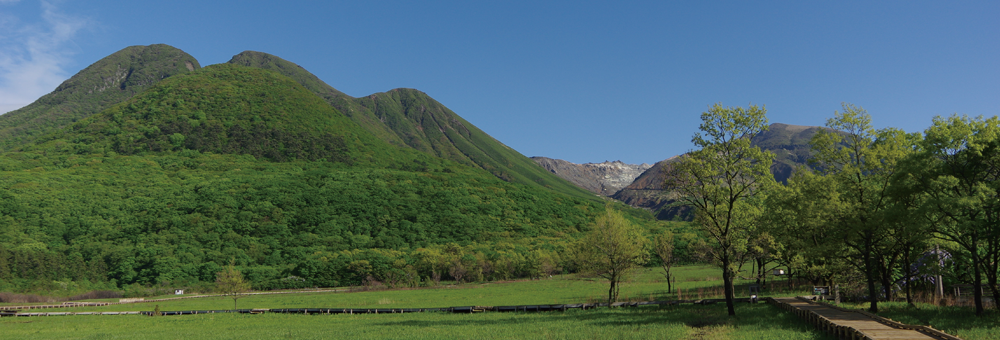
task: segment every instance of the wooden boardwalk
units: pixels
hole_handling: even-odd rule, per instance
[[[819,329],[834,335],[842,339],[938,339],[953,340],[960,339],[929,327],[906,325],[864,312],[843,309],[825,304],[811,302],[803,298],[796,298],[776,298],[772,301],[780,307],[793,312],[798,316],[813,324]]]

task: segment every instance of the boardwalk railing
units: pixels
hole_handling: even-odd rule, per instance
[[[811,303],[818,303],[836,309],[843,311],[859,313],[867,316],[879,322],[898,329],[903,329],[914,330],[931,336],[949,340],[962,340],[961,338],[954,336],[933,328],[934,327],[919,325],[911,325],[898,322],[891,319],[876,315],[866,311],[859,310],[847,309],[824,302],[814,302],[804,298],[800,297],[799,298]]]
[[[766,298],[767,302],[791,312],[802,319],[813,325],[819,330],[823,331],[842,339],[858,340],[867,339],[875,340],[858,329],[847,325],[842,325],[811,310],[801,309],[784,302],[771,298]],[[914,325],[909,325],[863,311],[843,308],[823,302],[818,302],[802,297],[797,297],[797,299],[811,304],[817,304],[821,305],[844,312],[853,313],[857,313],[866,316],[874,321],[896,329],[909,330],[916,331],[934,338],[946,340],[963,340],[960,338],[946,333],[928,326]]]
[[[819,315],[811,311],[797,308],[787,303],[769,297],[765,299],[767,302],[787,311],[791,312],[798,317],[813,325],[819,330],[826,332],[835,336],[840,339],[859,340],[874,340],[867,336],[862,332],[852,327],[839,325],[825,317]]]

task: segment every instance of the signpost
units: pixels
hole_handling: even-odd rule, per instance
[[[758,284],[749,284],[748,286],[748,290],[750,297],[750,302],[753,303],[757,303],[760,290],[760,285]]]
[[[818,300],[819,299],[828,300],[828,298],[831,294],[830,290],[830,286],[813,286],[813,295],[816,295]]]

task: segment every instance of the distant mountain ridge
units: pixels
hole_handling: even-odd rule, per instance
[[[814,135],[824,127],[790,125],[779,123],[775,123],[770,125],[768,130],[754,138],[752,144],[775,153],[775,160],[771,167],[771,171],[777,181],[785,183],[797,166],[806,166],[811,150],[809,142]],[[641,209],[642,208],[652,211],[657,218],[667,220],[678,218],[684,219],[689,218],[689,209],[682,207],[674,207],[670,206],[677,198],[675,193],[663,190],[664,175],[664,168],[679,158],[676,156],[665,160],[658,162],[639,176],[630,184],[609,197]]]
[[[604,196],[611,196],[634,181],[640,175],[652,166],[646,163],[640,164],[627,164],[620,161],[578,164],[559,159],[553,159],[545,157],[532,157],[530,158],[547,170],[593,193]]]

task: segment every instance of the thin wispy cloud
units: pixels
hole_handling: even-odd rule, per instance
[[[88,24],[88,20],[61,13],[53,3],[40,1],[40,21],[32,23],[27,20],[32,18],[21,18],[7,14],[0,14],[0,33],[0,47],[0,113],[5,113],[25,106],[54,89],[68,77],[65,67],[72,61],[69,57],[73,52],[72,38]],[[0,7],[15,3],[19,0],[0,0]]]

